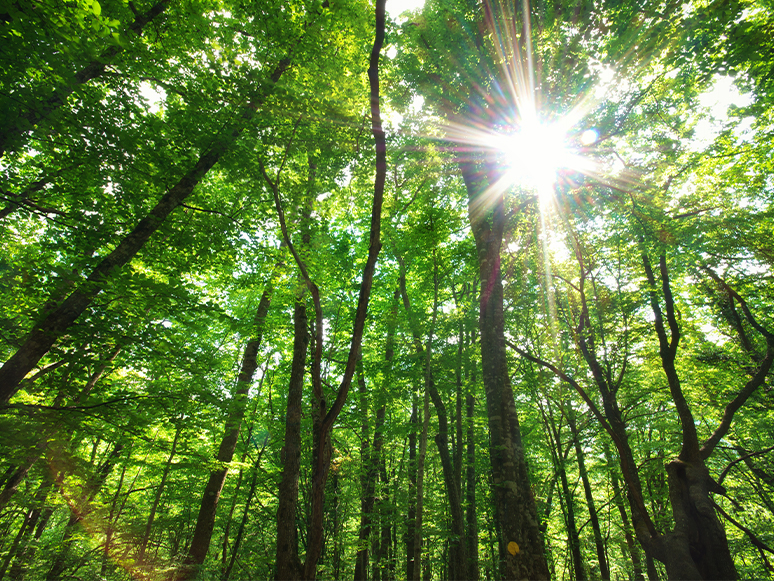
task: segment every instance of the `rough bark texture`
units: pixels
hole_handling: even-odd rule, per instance
[[[501,563],[500,576],[505,579],[547,579],[549,574],[544,552],[544,542],[530,485],[512,388],[510,384],[505,347],[502,281],[500,267],[500,255],[505,219],[502,193],[489,191],[489,185],[496,182],[473,161],[463,161],[461,167],[469,199],[469,217],[476,244],[481,282],[479,326],[480,330],[483,379],[486,395],[490,442],[489,446],[493,477],[493,497],[497,508],[498,530],[501,543],[507,550]]]

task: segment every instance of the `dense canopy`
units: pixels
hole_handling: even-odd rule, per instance
[[[770,381],[774,352],[774,40],[774,7],[760,0],[431,0],[399,15],[380,0],[0,0],[0,580],[353,579],[357,580],[590,579],[621,580],[770,578],[774,571],[774,403]]]

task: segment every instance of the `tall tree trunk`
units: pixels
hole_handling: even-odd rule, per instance
[[[413,581],[419,581],[421,576],[421,566],[422,562],[421,558],[423,535],[423,511],[424,489],[424,463],[426,455],[427,443],[427,437],[429,414],[429,393],[426,388],[423,400],[423,409],[420,419],[422,426],[417,461],[417,474],[414,529],[414,544],[412,548],[413,556]]]
[[[467,555],[468,559],[467,566],[467,580],[478,581],[479,577],[478,534],[478,529],[476,505],[476,483],[475,450],[476,445],[474,421],[475,399],[472,394],[466,394],[467,441],[466,493],[466,529]]]
[[[310,339],[307,327],[306,305],[302,297],[298,297],[294,308],[294,339],[293,356],[288,394],[285,427],[284,445],[281,452],[283,469],[278,493],[276,563],[275,580],[280,581],[300,579],[303,572],[302,564],[299,559],[296,520],[300,468],[302,399],[307,347]]]
[[[104,578],[107,574],[109,562],[110,552],[112,548],[112,542],[115,529],[115,523],[120,515],[120,508],[118,511],[118,500],[121,494],[128,464],[124,464],[121,471],[118,484],[115,491],[106,523],[106,529],[104,546],[102,552],[101,576]],[[128,456],[131,457],[131,451]]]
[[[585,464],[585,455],[581,446],[580,437],[576,422],[575,412],[571,405],[566,406],[567,411],[566,415],[573,439],[579,471],[584,490],[585,497],[590,516],[590,521],[593,532],[600,571],[600,578],[603,580],[610,580],[610,575],[606,551],[604,542],[592,492],[587,470]]]
[[[186,581],[195,577],[207,554],[214,528],[216,514],[221,492],[228,472],[228,464],[232,461],[238,440],[242,422],[246,411],[249,392],[258,363],[257,358],[271,301],[274,277],[278,274],[279,265],[273,271],[262,294],[254,319],[253,335],[246,345],[243,354],[240,371],[237,380],[234,396],[229,403],[223,436],[216,457],[219,467],[211,472],[203,493],[193,537],[186,556],[178,571],[172,575],[179,581]]]
[[[681,424],[683,440],[679,456],[667,463],[666,468],[670,500],[675,526],[665,537],[663,558],[669,579],[734,579],[738,577],[723,526],[716,513],[710,494],[725,492],[711,477],[704,461],[714,449],[714,442],[709,446],[710,439],[703,448],[699,442],[694,419],[689,405],[683,393],[675,363],[681,334],[674,303],[665,254],[659,257],[662,296],[665,308],[667,331],[658,295],[654,273],[647,255],[643,254],[643,264],[649,285],[649,295],[654,318],[654,326],[659,342],[659,356]]]
[[[262,105],[271,89],[290,65],[290,60],[284,59],[273,71],[268,82],[243,110],[238,122],[216,140],[214,144],[200,156],[197,162],[157,203],[147,216],[143,218],[127,236],[97,265],[89,276],[56,308],[37,323],[20,348],[5,363],[0,370],[0,404],[7,404],[19,388],[19,384],[56,342],[88,307],[103,288],[110,276],[131,261],[172,212],[192,193],[195,187],[209,171],[233,145],[255,113]]]
[[[251,478],[247,496],[243,510],[241,521],[237,531],[237,535],[235,539],[228,564],[225,569],[223,575],[223,581],[228,581],[234,566],[244,535],[250,511],[250,506],[256,491],[261,458],[268,442],[268,433],[264,440],[262,447],[251,471]]]
[[[9,571],[9,578],[15,581],[21,581],[25,575],[27,564],[33,559],[37,544],[29,542],[31,537],[35,540],[39,539],[45,526],[54,510],[50,507],[46,507],[46,500],[53,484],[53,480],[48,472],[44,471],[42,479],[35,494],[33,504],[25,520],[26,528],[20,542],[19,549],[15,552],[9,552],[9,557],[14,556],[13,563]],[[1,580],[4,574],[0,574]]]
[[[569,487],[566,469],[566,462],[570,447],[565,452],[561,436],[561,426],[557,427],[551,407],[546,410],[542,403],[538,400],[546,431],[549,438],[552,456],[556,473],[559,477],[562,493],[561,497],[565,515],[565,522],[573,569],[573,578],[577,581],[585,580],[586,576],[575,512],[574,496]]]
[[[182,420],[178,420],[170,452],[164,467],[161,480],[156,490],[156,492],[146,524],[145,529],[138,553],[138,561],[141,566],[145,564],[145,555],[148,543],[150,538],[155,516],[159,506],[161,498],[165,488],[167,479],[172,466],[172,462],[175,456],[178,443],[183,424]]]
[[[371,451],[368,417],[368,405],[367,390],[361,362],[358,366],[358,383],[362,418],[361,429],[361,467],[363,471],[361,477],[361,519],[358,540],[354,577],[355,581],[366,580],[368,575],[369,561],[369,544],[373,518],[373,511],[375,500],[375,487],[378,470],[375,445],[373,451]]]
[[[425,381],[425,389],[431,398],[438,417],[439,431],[435,438],[440,457],[451,517],[451,532],[453,536],[449,541],[449,580],[467,579],[467,563],[463,512],[462,508],[460,479],[461,467],[461,459],[453,460],[449,448],[449,425],[446,407],[435,385],[430,362],[432,355],[431,347],[438,307],[438,277],[434,251],[434,306],[430,334],[427,341]],[[410,300],[407,292],[405,266],[400,255],[398,259],[400,269],[399,286],[403,301],[411,326],[416,353],[419,358],[423,355],[423,351],[419,329],[412,311]],[[458,369],[458,411],[461,416],[461,370]],[[461,417],[457,421],[458,442],[461,442]],[[461,452],[461,443],[457,447]]]
[[[502,545],[507,549],[501,564],[501,576],[505,579],[547,579],[549,574],[544,552],[544,544],[528,474],[507,362],[504,330],[503,291],[500,264],[500,255],[505,219],[503,192],[494,191],[498,180],[492,169],[469,159],[460,163],[469,199],[469,218],[476,245],[481,283],[479,324],[484,387],[486,393],[490,455],[494,484],[493,494],[498,516],[498,531]]]
[[[26,111],[10,117],[11,123],[0,130],[0,159],[8,151],[18,146],[25,132],[33,128],[64,104],[68,96],[74,92],[78,86],[82,85],[102,75],[110,62],[125,49],[122,45],[115,44],[103,52],[98,58],[85,66],[54,91],[53,95],[46,98],[42,98],[32,105],[28,106]],[[142,33],[144,27],[151,22],[165,10],[170,0],[160,0],[145,12],[136,15],[135,20],[127,28],[126,32],[138,35]]]
[[[307,550],[303,573],[305,579],[315,579],[317,564],[323,549],[323,526],[325,487],[330,466],[330,438],[335,423],[347,399],[357,362],[360,358],[362,340],[373,281],[376,263],[381,247],[381,221],[386,173],[386,141],[381,122],[379,87],[379,60],[385,34],[385,0],[377,0],[375,4],[375,36],[367,72],[369,80],[371,116],[376,155],[374,193],[372,204],[368,255],[363,270],[357,307],[355,313],[349,351],[341,382],[332,405],[326,412],[324,406],[319,406],[319,417],[313,418],[313,460],[311,490],[311,506],[309,524]],[[315,305],[315,352],[312,364],[313,403],[324,401],[320,374],[323,340],[323,323],[318,290],[303,267],[300,258],[296,257],[313,296]]]
[[[614,497],[614,502],[618,509],[622,522],[622,526],[626,543],[633,568],[633,576],[635,581],[644,581],[644,579],[640,554],[632,534],[630,522],[625,506],[622,493],[619,482],[617,471],[611,468],[609,471]],[[603,448],[608,465],[612,467],[615,463],[606,440],[603,438]]]
[[[407,526],[405,541],[406,553],[406,580],[414,580],[414,545],[416,514],[416,496],[417,474],[416,441],[418,418],[418,414],[417,397],[415,393],[412,396],[412,412],[409,422],[409,434],[408,439],[409,453],[408,476],[408,487]]]

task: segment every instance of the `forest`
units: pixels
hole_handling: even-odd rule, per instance
[[[774,284],[774,4],[759,0],[428,0],[398,14],[386,0],[0,0],[0,579],[32,581],[450,580],[531,579],[581,580],[762,579],[774,577]]]

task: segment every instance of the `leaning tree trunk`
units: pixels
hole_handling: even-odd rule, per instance
[[[89,276],[56,308],[45,316],[32,330],[16,353],[10,357],[0,369],[0,404],[7,404],[25,377],[85,310],[102,290],[110,276],[131,261],[172,212],[191,194],[196,186],[210,170],[233,145],[264,102],[270,91],[290,65],[289,59],[284,59],[274,68],[266,87],[259,89],[258,93],[243,110],[238,122],[221,136],[207,151],[200,156],[197,162],[157,203],[154,207],[116,247],[97,265]]]
[[[503,291],[500,264],[500,253],[505,223],[503,192],[492,191],[490,184],[497,183],[497,177],[482,171],[481,164],[469,159],[460,163],[469,199],[469,218],[476,245],[481,283],[480,290],[480,330],[483,379],[486,396],[489,431],[489,446],[493,480],[493,498],[497,511],[498,529],[501,545],[507,549],[501,562],[501,576],[505,579],[547,579],[549,574],[544,552],[544,544],[535,502],[530,485],[507,362],[504,330]]]
[[[195,577],[207,554],[214,528],[215,518],[220,496],[237,443],[241,426],[247,407],[249,392],[258,363],[257,358],[271,301],[273,290],[273,280],[279,269],[275,267],[263,292],[254,319],[253,336],[245,347],[234,396],[229,405],[222,438],[216,458],[219,467],[211,472],[203,493],[193,537],[187,553],[178,571],[172,575],[179,581],[186,581]]]

